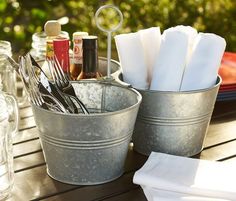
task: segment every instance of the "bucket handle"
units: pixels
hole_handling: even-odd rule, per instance
[[[96,11],[95,16],[95,21],[98,28],[102,31],[107,33],[107,78],[108,80],[112,80],[111,73],[111,64],[110,66],[111,60],[111,42],[112,32],[114,32],[120,28],[123,22],[123,15],[121,11],[116,7],[112,5],[106,5],[102,6]],[[102,10],[109,9],[109,8],[114,9],[118,14],[120,19],[118,25],[113,28],[106,28],[101,25],[99,21],[99,16]]]

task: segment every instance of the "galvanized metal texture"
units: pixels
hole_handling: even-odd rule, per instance
[[[64,114],[45,110],[33,105],[33,110],[35,118],[36,124],[40,132],[40,138],[47,166],[48,174],[55,179],[66,183],[84,185],[88,185],[104,183],[115,179],[122,174],[128,148],[135,122],[141,100],[141,96],[136,90],[125,87],[119,86],[110,82],[86,80],[85,81],[75,82],[72,83],[75,89],[76,94],[85,104],[90,111],[90,115],[82,114]]]
[[[211,88],[200,90],[184,92],[169,92],[145,90],[138,90],[141,94],[143,98],[139,111],[133,135],[134,150],[145,155],[149,155],[152,151],[161,152],[177,155],[186,156],[192,156],[197,154],[202,151],[204,139],[206,135],[208,127],[213,110],[216,98],[221,81],[221,77],[218,77],[216,85]]]

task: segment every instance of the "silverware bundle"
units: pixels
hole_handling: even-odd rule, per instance
[[[74,113],[79,114],[77,113],[89,114],[88,110],[82,102],[78,98],[76,95],[73,87],[69,80],[64,73],[56,57],[47,61],[53,80],[54,81],[50,81],[45,74],[40,66],[29,53],[24,56],[19,56],[19,65],[14,62],[11,58],[8,58],[9,62],[11,63],[13,68],[20,74],[22,81],[32,103],[42,108],[54,111],[66,113]]]

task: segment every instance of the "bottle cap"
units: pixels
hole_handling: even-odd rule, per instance
[[[47,36],[58,36],[61,32],[61,27],[60,23],[56,20],[50,20],[46,22],[44,26],[44,30]]]
[[[92,49],[97,48],[97,41],[98,37],[97,36],[93,36],[91,35],[89,36],[85,36],[81,39],[83,39],[83,49]]]
[[[80,39],[81,37],[88,36],[88,33],[86,32],[74,32],[73,35],[73,40],[76,39]]]

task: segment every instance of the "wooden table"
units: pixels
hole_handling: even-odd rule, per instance
[[[13,151],[14,153],[15,184],[13,190],[12,195],[8,200],[24,201],[27,200],[53,200],[58,201],[62,200],[69,201],[75,201],[79,200],[84,201],[91,200],[98,201],[102,200],[107,201],[145,201],[146,199],[140,187],[132,183],[132,179],[135,171],[141,167],[145,162],[147,157],[133,151],[131,145],[130,147],[126,161],[125,172],[122,176],[114,181],[102,185],[86,186],[82,186],[70,185],[59,182],[49,177],[46,172],[46,167],[38,135],[38,131],[36,127],[30,106],[21,109],[21,115],[20,130],[14,141]],[[235,160],[236,163],[236,101],[227,101],[225,102],[217,102],[215,106],[214,112],[205,142],[205,149],[197,156],[202,159],[222,161],[225,162]]]

